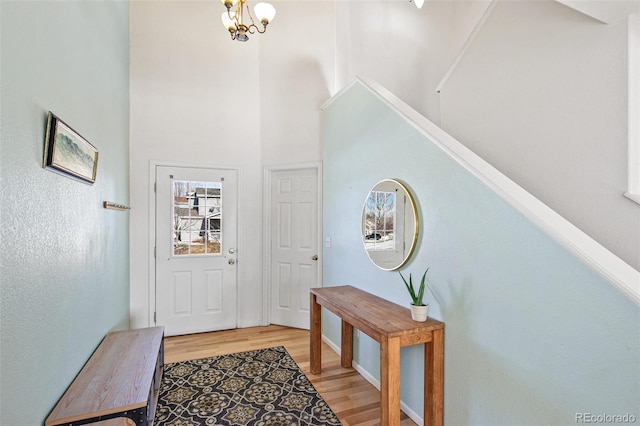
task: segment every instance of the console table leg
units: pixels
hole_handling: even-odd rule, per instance
[[[352,367],[353,351],[353,326],[344,320],[342,320],[341,335],[341,366],[344,368],[348,368]]]
[[[424,426],[443,426],[443,408],[444,368],[444,332],[441,328],[440,330],[434,330],[432,336],[432,341],[424,344]]]
[[[380,382],[381,392],[381,426],[398,426],[400,423],[400,338],[383,338],[380,342],[380,360],[381,378]]]
[[[311,294],[310,313],[310,369],[312,374],[319,374],[321,371],[321,354],[322,344],[321,340],[322,328],[322,314],[321,307],[316,300],[316,295]]]

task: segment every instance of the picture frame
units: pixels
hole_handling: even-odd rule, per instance
[[[96,180],[99,152],[97,148],[90,143],[72,128],[49,110],[47,117],[47,123],[43,163],[43,167],[86,183],[93,184]]]

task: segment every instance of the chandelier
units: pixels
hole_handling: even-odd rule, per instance
[[[222,4],[226,7],[227,11],[222,13],[222,21],[225,27],[229,30],[232,40],[236,40],[244,42],[248,41],[248,33],[252,34],[256,32],[260,33],[264,33],[269,22],[273,20],[276,12],[275,8],[271,4],[261,2],[256,4],[254,8],[255,15],[262,25],[262,30],[255,23],[246,0],[221,0]],[[245,22],[245,8],[248,19]]]

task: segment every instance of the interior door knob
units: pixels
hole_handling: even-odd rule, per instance
[[[235,259],[229,259],[228,262],[229,265],[234,265],[236,263]]]
[[[311,258],[312,260],[317,261],[318,259],[318,255],[313,255]]]

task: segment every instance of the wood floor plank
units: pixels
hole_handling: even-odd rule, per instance
[[[329,346],[323,343],[322,348],[322,373],[315,375],[310,373],[309,331],[273,325],[265,327],[257,327],[169,337],[165,338],[165,363],[170,363],[283,345],[338,417],[344,426],[371,426],[380,424],[380,392],[352,368],[343,368],[340,364],[340,355],[335,353]],[[401,412],[401,426],[412,426],[416,424]]]

